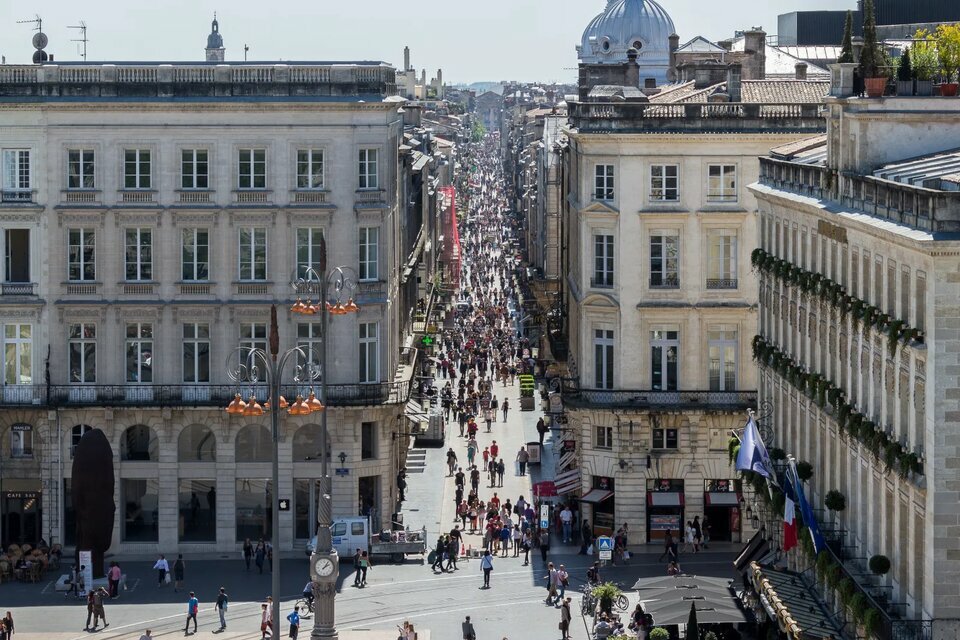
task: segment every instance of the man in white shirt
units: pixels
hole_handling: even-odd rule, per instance
[[[563,510],[561,511],[560,516],[563,532],[563,542],[568,543],[571,541],[572,531],[573,514],[568,505],[565,505]]]

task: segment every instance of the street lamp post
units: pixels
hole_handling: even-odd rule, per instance
[[[300,394],[292,405],[281,395],[281,378],[289,359],[296,355],[302,363],[295,366],[294,382],[302,384],[310,384],[320,376],[321,372],[309,347],[295,347],[279,354],[279,337],[276,306],[272,304],[268,349],[253,347],[238,347],[230,356],[227,363],[228,378],[239,386],[246,384],[254,385],[263,380],[267,383],[269,399],[262,407],[252,391],[248,401],[244,402],[239,391],[226,409],[227,413],[246,417],[258,417],[269,411],[271,415],[272,457],[271,522],[271,542],[273,550],[272,587],[273,608],[272,612],[273,630],[276,635],[280,619],[280,573],[281,547],[279,539],[279,438],[280,434],[279,421],[280,412],[285,409],[292,415],[307,415],[316,411],[325,413],[323,403],[316,399],[311,389],[306,401]]]
[[[317,526],[317,542],[310,560],[310,567],[314,593],[314,626],[310,636],[314,640],[335,640],[339,637],[335,627],[335,598],[339,559],[337,551],[333,548],[331,531],[332,517],[331,482],[328,469],[329,443],[326,411],[321,415],[321,471]],[[297,294],[309,296],[306,304],[299,297],[290,309],[292,313],[310,316],[319,314],[321,320],[320,401],[325,404],[327,400],[327,379],[325,366],[327,353],[327,315],[344,315],[358,312],[359,308],[349,296],[346,305],[342,301],[343,292],[351,293],[356,287],[356,274],[347,266],[336,267],[327,273],[325,240],[321,236],[320,247],[319,271],[309,267],[293,284]],[[335,295],[335,303],[329,300],[330,284]],[[310,295],[316,295],[317,305],[312,305],[309,299]]]

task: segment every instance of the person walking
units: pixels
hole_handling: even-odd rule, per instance
[[[182,588],[182,583],[184,579],[185,562],[184,562],[182,554],[178,554],[178,557],[174,564],[173,570],[174,580],[174,591],[177,592]]]
[[[118,597],[119,585],[121,578],[121,571],[117,562],[111,561],[107,574],[109,589],[108,589],[111,599],[115,599]]]
[[[519,476],[526,476],[526,467],[529,460],[529,453],[524,446],[521,446],[516,457],[519,467]]]
[[[93,618],[94,614],[94,595],[93,591],[88,591],[86,595],[87,614],[85,627],[83,631],[90,631],[90,624]]]
[[[671,556],[673,547],[673,539],[671,531],[666,531],[663,539],[664,541],[664,550],[662,554],[658,558],[658,562],[662,562],[666,556],[668,558]]]
[[[245,564],[246,571],[249,572],[250,568],[251,561],[253,557],[253,546],[249,538],[246,538],[243,544],[242,554]]]
[[[93,631],[96,631],[100,619],[102,619],[104,624],[104,630],[109,626],[105,616],[104,601],[104,597],[109,597],[109,593],[102,586],[93,591]]]
[[[300,624],[300,620],[299,607],[295,605],[294,609],[287,617],[289,624],[289,630],[288,637],[293,640],[297,640]]]
[[[457,463],[457,456],[455,452],[451,446],[447,451],[446,457],[448,469],[448,476],[453,476]]]
[[[359,563],[360,579],[359,586],[363,588],[366,584],[367,571],[371,566],[370,560],[367,551],[363,551]]]
[[[169,571],[169,565],[163,554],[161,554],[153,567],[158,573],[158,581],[157,588],[161,587],[166,581],[167,575]]]
[[[470,616],[466,616],[464,622],[461,623],[462,629],[462,636],[463,640],[476,640],[476,634]]]
[[[254,560],[260,574],[262,574],[266,557],[266,549],[263,539],[259,540],[254,552]]]
[[[480,562],[480,567],[483,573],[484,582],[482,588],[483,589],[487,589],[491,588],[490,581],[490,576],[493,569],[493,563],[491,553],[489,548],[485,550]]]
[[[458,570],[457,563],[460,547],[460,534],[459,529],[457,526],[448,536],[448,540],[446,550],[448,562],[444,570],[448,572]]]
[[[193,633],[197,634],[197,616],[199,605],[198,599],[196,598],[195,593],[191,591],[189,594],[188,605],[188,609],[184,632],[185,636],[190,635],[188,630],[191,619],[193,622],[194,628]]]
[[[570,598],[564,598],[563,602],[560,606],[560,633],[562,633],[563,640],[567,640],[570,636],[570,620],[572,619],[570,615]]]
[[[220,587],[215,606],[219,615],[220,625],[219,632],[225,631],[227,626],[226,623],[225,615],[228,608],[229,598],[224,587]]]
[[[503,422],[506,423],[508,415],[509,407],[509,400],[505,397],[502,406]]]
[[[550,546],[549,537],[549,533],[547,529],[541,529],[538,540],[543,563],[546,564],[547,562],[547,556]]]
[[[353,557],[353,565],[355,572],[354,583],[355,588],[360,586],[360,562],[362,555],[362,550],[359,548],[357,548]]]
[[[260,625],[261,635],[261,640],[265,640],[268,636],[272,637],[272,607],[269,602],[261,604],[261,621]]]
[[[545,604],[553,605],[556,599],[557,587],[557,571],[551,561],[547,566],[548,572],[544,579],[546,580],[547,596],[545,600]]]
[[[569,585],[569,574],[565,568],[565,564],[560,564],[557,573],[558,602],[564,601],[566,587]]]
[[[443,571],[443,556],[446,550],[445,535],[440,535],[437,541],[434,553],[435,555],[431,568],[434,572],[438,571]],[[359,586],[359,556],[357,559],[357,570],[355,582],[355,586]],[[359,548],[357,553],[360,553]]]
[[[568,504],[565,504],[563,509],[559,515],[562,527],[562,540],[565,544],[572,541],[572,532],[573,514]]]
[[[12,640],[15,632],[13,619],[11,611],[7,611],[5,616],[0,622],[3,626],[3,630],[6,634],[5,636],[6,640]]]
[[[504,460],[501,457],[497,463],[497,470],[498,486],[501,487],[503,486],[503,478],[506,469]]]
[[[543,417],[540,417],[538,421],[536,426],[539,437],[539,442],[542,448],[544,440],[546,434],[549,430],[545,423]]]
[[[144,633],[139,639],[140,640],[153,640],[152,635],[152,630],[150,629],[146,629]]]

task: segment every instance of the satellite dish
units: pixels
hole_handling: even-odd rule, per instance
[[[32,43],[36,50],[40,50],[46,47],[48,43],[48,37],[42,32],[37,32],[32,39]]]
[[[32,59],[34,64],[39,64],[48,61],[48,54],[42,50],[38,50],[34,52]]]

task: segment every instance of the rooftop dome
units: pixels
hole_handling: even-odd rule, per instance
[[[608,0],[605,10],[589,23],[583,34],[581,43],[577,50],[581,62],[588,64],[621,64],[627,61],[627,51],[632,48],[638,50],[638,63],[641,67],[641,76],[656,77],[659,82],[665,81],[669,60],[669,37],[675,33],[675,27],[668,13],[654,0]]]
[[[217,20],[215,17],[212,22],[212,30],[208,37],[206,49],[216,49],[223,48],[223,41],[221,36],[219,33],[219,25]]]

